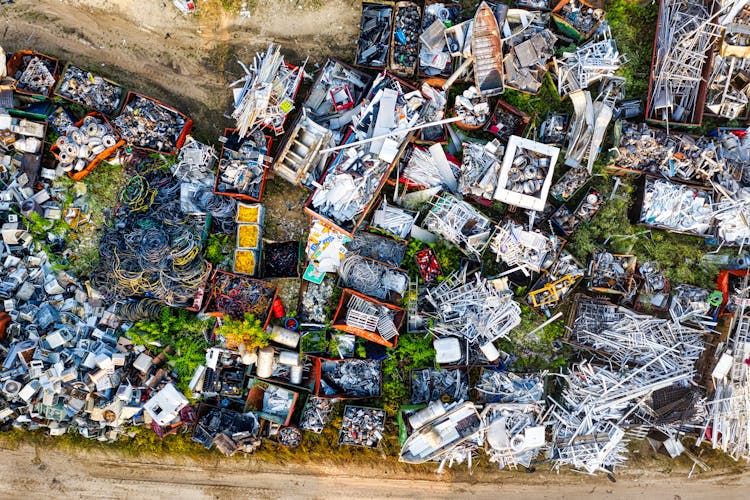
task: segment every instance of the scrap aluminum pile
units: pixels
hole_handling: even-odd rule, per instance
[[[489,239],[491,230],[491,221],[468,203],[446,193],[436,200],[425,219],[424,224],[428,230],[440,235],[466,252],[470,254],[480,255]]]
[[[339,439],[339,444],[368,447],[375,448],[382,438],[385,430],[385,411],[381,409],[351,406],[347,406],[344,412],[342,423],[341,433]]]
[[[485,451],[490,463],[497,463],[500,470],[506,467],[516,469],[519,464],[529,469],[536,456],[547,447],[546,435],[546,428],[540,420],[544,405],[531,403],[515,403],[493,403],[486,405],[482,413],[482,418],[485,425]]]
[[[642,123],[622,122],[622,137],[618,146],[616,163],[619,168],[630,169],[640,172],[663,175],[680,180],[698,180],[711,178],[718,169],[717,161],[721,160],[716,151],[717,147],[713,140],[705,137],[695,138],[689,135],[650,127]]]
[[[726,0],[721,3],[724,8],[718,22],[724,29],[724,35],[719,44],[714,47],[712,72],[710,76],[706,99],[706,109],[719,117],[733,120],[746,116],[750,89],[747,84],[747,74],[750,69],[750,53],[747,32],[747,28],[750,21],[750,10],[745,2],[740,2],[732,0]]]
[[[430,331],[437,337],[449,336],[461,338],[481,346],[485,346],[505,337],[520,323],[520,307],[511,297],[510,291],[501,291],[495,284],[477,275],[472,278],[467,278],[465,269],[461,272],[456,272],[434,287],[427,290],[427,299],[435,309],[433,326]]]
[[[136,146],[160,152],[174,153],[178,148],[178,143],[184,131],[189,125],[185,117],[175,110],[167,107],[151,99],[136,94],[133,99],[126,103],[119,116],[113,121],[113,125],[125,140]]]
[[[417,147],[412,150],[406,167],[402,176],[417,185],[427,188],[439,187],[455,193],[456,188],[457,167],[447,160],[443,148],[439,145],[433,145],[427,150]]]
[[[16,87],[17,89],[39,94],[45,96],[49,96],[50,90],[55,84],[56,80],[54,72],[56,63],[47,58],[29,55],[24,55],[22,59],[21,69],[14,75],[10,75],[16,80]]]
[[[467,373],[465,371],[458,369],[453,370],[447,369],[438,370],[434,369],[422,369],[424,370],[413,371],[411,375],[411,393],[410,402],[414,404],[426,403],[447,398],[454,401],[467,400],[470,387]]]
[[[696,123],[696,115],[702,115],[700,100],[700,92],[704,69],[709,60],[712,45],[721,34],[721,26],[716,23],[717,14],[712,14],[711,9],[705,3],[682,0],[666,0],[660,3],[659,23],[656,39],[655,57],[652,69],[652,83],[648,116],[667,122]]]
[[[333,162],[322,184],[315,192],[312,198],[312,206],[323,216],[348,229],[362,216],[381,187],[385,176],[389,173],[395,159],[410,134],[408,130],[420,121],[425,100],[419,91],[409,91],[397,80],[382,73],[374,80],[369,96],[369,101],[353,119],[353,132],[350,138],[365,143],[344,149]]]
[[[538,12],[531,12],[520,9],[509,9],[503,29],[504,44],[508,49],[508,54],[504,59],[505,84],[507,88],[535,94],[539,92],[544,77],[547,71],[547,63],[554,57],[554,47],[558,38],[547,27],[549,23],[549,14]]]
[[[697,441],[698,445],[706,438],[714,449],[721,449],[736,460],[750,456],[750,442],[748,438],[750,387],[750,363],[750,319],[747,314],[747,287],[739,300],[739,310],[723,351],[712,373],[713,393],[706,404],[707,419],[704,428]]]
[[[484,144],[469,141],[463,142],[463,159],[457,189],[462,195],[471,195],[491,200],[496,190],[502,164],[502,160],[505,150],[498,140],[494,140]]]
[[[586,89],[595,83],[612,78],[620,67],[627,62],[627,57],[619,52],[615,42],[608,27],[601,31],[600,39],[593,40],[579,47],[574,52],[565,52],[560,60],[555,58],[558,91],[562,97],[573,92]]]
[[[488,247],[496,254],[496,261],[502,260],[505,264],[518,270],[538,272],[546,266],[547,262],[556,246],[554,236],[546,236],[539,232],[527,231],[520,225],[508,220],[504,226],[497,227]]]
[[[112,127],[105,121],[92,116],[86,116],[80,127],[71,126],[65,129],[65,134],[60,136],[56,142],[59,151],[58,158],[59,162],[58,167],[64,172],[74,171],[78,172],[84,169],[94,158],[117,145],[118,139]]]
[[[271,44],[265,53],[257,53],[250,68],[238,61],[246,76],[232,83],[229,87],[234,89],[234,109],[230,116],[236,120],[236,124],[240,137],[245,137],[249,131],[255,130],[256,126],[263,126],[276,130],[283,130],[283,125],[287,115],[293,109],[295,96],[304,73],[304,68],[297,68],[286,65],[278,45]],[[242,88],[236,88],[241,84]]]
[[[83,70],[72,65],[68,65],[60,78],[60,84],[57,90],[58,94],[79,104],[110,116],[115,115],[119,109],[123,98],[123,88],[99,76]]]
[[[709,193],[687,186],[675,184],[665,180],[647,179],[646,184],[640,221],[647,224],[701,235],[707,233],[711,226],[711,220],[713,213],[711,206],[712,201]]]
[[[321,384],[325,395],[332,396],[343,394],[358,397],[373,397],[378,395],[380,391],[381,376],[379,363],[373,360],[346,359],[342,361],[327,361],[323,362],[321,374]]]
[[[225,144],[219,163],[219,177],[217,187],[217,192],[237,194],[254,199],[260,199],[261,197],[266,168],[265,161],[267,149],[267,141],[264,135],[258,131],[253,131],[239,141],[234,150]]]

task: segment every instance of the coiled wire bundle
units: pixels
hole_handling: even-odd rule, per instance
[[[210,187],[204,187],[195,191],[192,197],[191,201],[200,211],[212,216],[215,229],[224,234],[233,234],[235,227],[234,217],[236,212],[237,203],[235,199],[230,197],[216,195]]]
[[[182,212],[179,201],[180,184],[169,172],[154,163],[153,158],[135,155],[129,159],[132,170],[139,173],[132,175],[119,197],[121,204],[117,212],[118,220],[115,228],[104,234],[100,242],[100,267],[92,279],[97,289],[108,296],[120,299],[128,297],[148,297],[173,306],[188,307],[193,305],[194,298],[206,280],[209,268],[202,256],[202,234],[206,224],[205,216],[188,215]]]

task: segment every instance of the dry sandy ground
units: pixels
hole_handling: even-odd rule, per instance
[[[375,470],[363,470],[352,467],[329,469],[318,467],[268,465],[255,463],[251,460],[218,460],[214,463],[173,462],[167,457],[156,460],[141,459],[133,460],[112,454],[63,452],[24,445],[15,450],[0,450],[0,495],[4,498],[32,499],[67,498],[179,498],[183,500],[210,498],[471,498],[577,499],[581,498],[630,499],[665,499],[669,500],[746,498],[750,480],[748,475],[717,477],[707,480],[644,475],[611,483],[604,478],[572,475],[524,475],[520,478],[510,475],[487,482],[444,481],[440,476],[429,477],[422,474],[419,479],[385,476]]]

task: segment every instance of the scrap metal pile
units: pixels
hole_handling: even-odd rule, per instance
[[[75,65],[26,50],[9,56],[0,78],[0,428],[39,429],[114,442],[134,425],[149,425],[159,437],[181,430],[199,444],[228,456],[268,445],[307,449],[324,443],[394,451],[387,437],[399,435],[401,462],[447,466],[483,460],[508,469],[548,467],[611,475],[628,462],[628,442],[645,439],[674,457],[684,453],[706,470],[692,450],[704,442],[736,459],[749,459],[750,293],[747,256],[732,260],[718,249],[705,259],[724,266],[713,286],[686,278],[693,263],[660,261],[665,232],[682,234],[673,240],[742,250],[750,240],[750,129],[722,127],[704,136],[696,135],[705,109],[719,118],[740,119],[750,97],[746,1],[660,1],[649,94],[632,96],[620,69],[628,63],[602,11],[581,0],[478,3],[472,13],[463,1],[364,1],[354,66],[329,58],[313,76],[287,62],[275,43],[258,54],[231,87],[235,129],[224,129],[217,144],[205,144],[188,135],[193,121],[176,109]],[[597,240],[588,229],[612,223],[614,206],[628,207],[630,222],[645,229],[614,228]],[[294,209],[295,195],[310,223],[306,234],[281,215]],[[81,241],[93,243],[97,262],[82,268]],[[192,326],[172,338],[165,330],[184,321]],[[606,168],[613,174],[640,176],[635,182],[601,175]],[[561,100],[539,112],[547,92]]]

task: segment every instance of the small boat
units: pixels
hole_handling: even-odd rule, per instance
[[[441,405],[438,414],[442,414],[418,428],[405,442],[400,453],[399,461],[412,464],[420,464],[435,459],[464,442],[476,436],[482,428],[482,421],[473,403],[465,401],[446,413]]]
[[[472,54],[474,58],[474,73],[476,86],[484,97],[494,96],[504,92],[503,75],[502,44],[498,23],[493,11],[486,2],[482,2],[475,15],[472,36]]]

